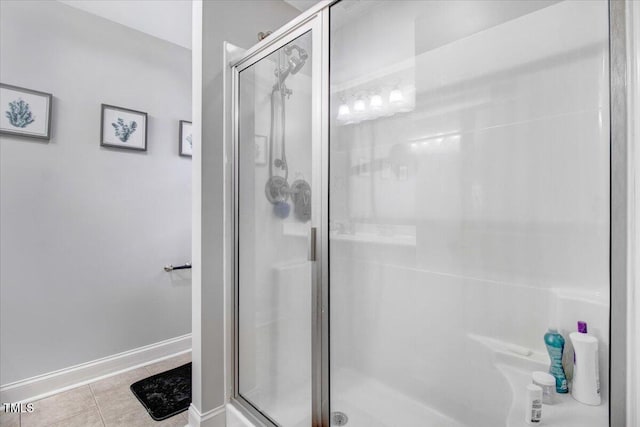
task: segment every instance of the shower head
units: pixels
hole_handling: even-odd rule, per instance
[[[296,50],[298,53],[298,55],[303,62],[308,58],[308,53],[303,49],[298,46],[299,45],[291,44],[293,45],[288,45],[283,48],[284,53],[288,55],[291,55],[293,50]]]
[[[294,75],[298,73],[303,67],[305,63],[308,58],[308,53],[303,49],[296,45],[288,45],[283,48],[283,52],[290,57],[287,62],[287,68],[284,70],[276,69],[275,75],[279,77],[279,84],[282,84],[289,75]],[[298,53],[297,57],[292,55],[294,50]]]
[[[288,61],[289,65],[290,74],[295,75],[304,65],[306,60],[292,56]]]

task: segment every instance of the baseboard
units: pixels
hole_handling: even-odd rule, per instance
[[[255,424],[250,421],[235,405],[233,402],[226,405],[226,417],[227,427],[255,427]]]
[[[174,356],[191,350],[191,333],[182,336],[163,341],[92,361],[34,377],[0,386],[0,402],[25,402],[32,401],[82,385],[86,384]]]
[[[188,413],[189,423],[187,427],[226,427],[226,417],[225,404],[204,413],[200,413],[198,409],[192,403],[189,408]]]

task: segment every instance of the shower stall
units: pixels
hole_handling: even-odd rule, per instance
[[[624,426],[625,336],[623,286],[618,258],[624,219],[616,208],[622,195],[615,178],[620,175],[621,98],[625,95],[618,78],[625,61],[619,26],[624,27],[624,2],[539,0],[523,1],[324,1],[260,42],[231,65],[233,142],[233,400],[256,424],[286,426],[420,427],[525,426],[525,396],[533,371],[548,371],[550,362],[543,336],[553,326],[565,337],[564,365],[571,380],[574,352],[569,335],[582,320],[598,342],[601,405],[585,405],[568,394],[558,394],[554,405],[543,405],[542,421],[548,426],[577,427]]]

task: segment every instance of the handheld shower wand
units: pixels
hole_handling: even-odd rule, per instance
[[[287,201],[290,197],[294,198],[294,194],[300,193],[306,195],[308,190],[296,181],[296,188],[293,192],[288,183],[289,169],[286,157],[285,142],[285,130],[286,118],[285,99],[291,95],[292,91],[286,87],[285,81],[288,76],[297,74],[304,66],[309,56],[305,50],[296,45],[287,45],[279,53],[279,59],[274,74],[277,80],[272,89],[270,101],[271,113],[269,148],[269,177],[265,186],[265,193],[267,198],[274,206],[274,213],[281,218],[285,218],[289,215],[290,207]],[[300,219],[307,218],[308,203],[305,198],[300,198],[296,196],[294,201],[296,205],[296,216]],[[277,139],[280,143],[280,157],[274,159],[274,143]],[[283,171],[284,177],[273,172],[274,167]],[[279,119],[279,129],[276,129],[276,115]],[[287,56],[283,66],[282,54]]]

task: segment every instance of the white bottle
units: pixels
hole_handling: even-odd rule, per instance
[[[543,391],[541,387],[534,384],[528,384],[526,390],[525,413],[525,420],[527,424],[537,424],[541,422],[542,416],[542,407]]]
[[[570,337],[575,352],[574,361],[573,379],[571,393],[575,400],[588,405],[601,405],[599,374],[598,349],[598,340],[593,336],[587,333],[587,323],[579,320],[578,325],[578,332],[571,332]]]
[[[543,389],[542,400],[543,404],[555,404],[556,386],[556,381],[555,377],[550,374],[546,372],[538,371],[532,372],[532,381],[534,385],[537,385]]]

